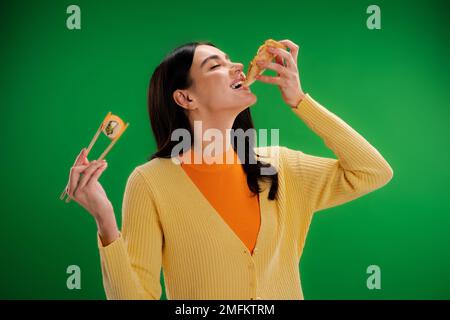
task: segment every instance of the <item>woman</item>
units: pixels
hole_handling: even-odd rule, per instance
[[[298,46],[289,40],[283,40],[289,51],[274,47],[276,62],[263,64],[262,67],[276,71],[277,77],[259,76],[257,80],[278,86],[284,101],[300,119],[322,138],[338,159],[318,157],[284,147],[255,148],[253,139],[246,136],[243,148],[237,149],[236,137],[230,138],[230,129],[253,129],[249,108],[257,98],[247,87],[233,88],[237,82],[245,79],[241,64],[231,62],[225,54],[211,43],[189,43],[172,51],[154,71],[149,88],[149,114],[158,149],[150,161],[134,169],[127,181],[122,208],[122,230],[118,229],[113,208],[98,180],[106,168],[106,163],[87,160],[84,149],[71,169],[68,194],[94,216],[98,229],[98,239],[105,292],[109,299],[161,299],[160,273],[163,268],[167,299],[303,299],[299,270],[299,262],[313,213],[357,198],[385,185],[393,177],[393,170],[376,149],[346,123],[302,91],[297,65]],[[207,156],[205,140],[200,138],[209,129],[214,129],[229,141]],[[188,144],[192,147],[176,153],[177,143],[171,133],[182,129],[192,134]],[[202,124],[200,132],[193,132],[197,120]],[[220,164],[220,160],[228,156],[235,161]],[[264,169],[276,169],[271,173],[264,173]],[[192,163],[200,155],[201,163]]]

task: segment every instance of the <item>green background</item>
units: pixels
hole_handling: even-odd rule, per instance
[[[66,204],[58,198],[66,183],[70,166],[81,148],[87,145],[106,113],[111,111],[130,123],[130,127],[108,156],[109,169],[100,178],[115,208],[119,223],[122,198],[127,176],[155,150],[146,109],[146,91],[153,69],[173,47],[194,40],[211,40],[233,60],[248,64],[258,46],[267,38],[289,39],[301,46],[298,62],[303,89],[359,132],[378,149],[394,169],[394,178],[387,186],[350,203],[317,213],[313,220],[300,266],[305,299],[450,299],[450,198],[448,190],[450,152],[448,147],[450,62],[449,6],[447,1],[241,1],[237,2],[215,1],[196,2],[178,1],[46,1],[2,1],[0,5],[0,85],[3,132],[1,138],[1,230],[0,299],[104,299],[96,237],[96,224],[87,212],[75,203]],[[280,128],[280,144],[319,156],[334,157],[319,137],[294,115],[283,102],[277,87],[257,82],[251,89],[259,98],[252,111],[257,128]],[[81,30],[67,30],[66,9],[72,3],[81,7]],[[366,9],[372,3],[381,7],[381,30],[368,30]],[[373,263],[381,268],[381,290],[368,290],[366,268]],[[81,290],[68,290],[66,268],[73,264],[81,267]],[[97,156],[106,145],[106,137],[101,137],[91,156]]]

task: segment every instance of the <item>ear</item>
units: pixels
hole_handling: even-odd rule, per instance
[[[176,103],[183,108],[187,110],[191,110],[195,109],[193,102],[193,101],[189,96],[188,92],[185,90],[184,90],[176,89],[173,94],[173,98]]]

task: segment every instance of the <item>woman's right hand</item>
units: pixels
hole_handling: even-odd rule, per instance
[[[98,180],[101,175],[107,168],[107,164],[106,160],[89,162],[86,155],[86,149],[83,147],[70,171],[69,180],[66,191],[71,198],[87,210],[93,216],[97,223],[99,231],[103,244],[111,242],[118,237],[118,232],[113,207],[104,190]]]

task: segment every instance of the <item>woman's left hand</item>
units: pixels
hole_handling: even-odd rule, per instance
[[[256,76],[256,79],[262,82],[276,84],[280,89],[284,101],[292,108],[296,108],[299,103],[303,99],[304,93],[302,90],[299,75],[297,64],[297,61],[299,46],[289,40],[281,40],[280,42],[289,48],[290,52],[280,48],[268,47],[268,51],[274,54],[276,62],[271,62],[257,61],[257,64],[264,69],[270,69],[277,72],[277,76],[275,77],[260,75]]]

